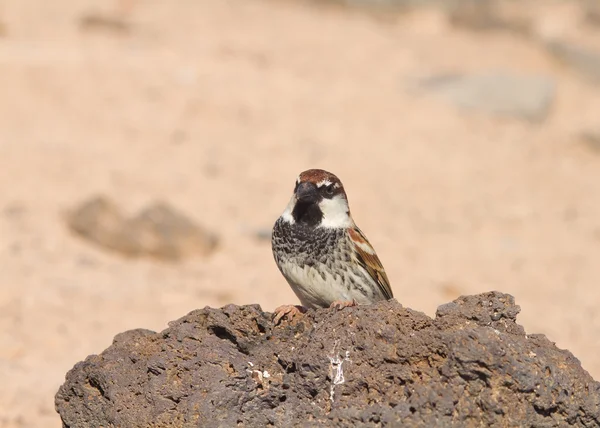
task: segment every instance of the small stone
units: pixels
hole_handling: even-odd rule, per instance
[[[67,214],[67,224],[71,231],[83,238],[96,244],[111,249],[130,254],[134,252],[132,248],[126,248],[115,246],[115,242],[121,232],[124,218],[118,207],[114,203],[104,196],[96,196],[84,202],[78,207]]]

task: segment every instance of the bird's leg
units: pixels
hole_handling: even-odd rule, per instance
[[[347,301],[337,300],[331,303],[330,308],[335,308],[339,310],[344,309],[342,308],[349,307],[358,306],[358,302],[354,299],[350,301]]]
[[[275,326],[279,324],[280,321],[284,318],[288,319],[290,322],[295,316],[306,313],[306,309],[302,306],[296,305],[283,305],[276,308],[273,314],[273,322]]]

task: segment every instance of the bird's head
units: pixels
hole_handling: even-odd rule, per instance
[[[297,223],[312,227],[333,228],[349,228],[353,223],[350,213],[347,197],[342,184],[338,177],[331,173],[320,169],[311,169],[301,173],[296,181],[292,197],[282,216],[288,223]]]

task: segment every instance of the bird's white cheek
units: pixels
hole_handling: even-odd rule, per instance
[[[295,222],[294,218],[292,214],[293,209],[296,203],[296,197],[297,196],[293,195],[292,196],[282,215],[283,220],[290,224],[294,224]]]
[[[324,199],[318,204],[323,214],[323,218],[320,224],[320,227],[327,228],[346,228],[352,226],[353,222],[349,214],[348,204],[345,198],[338,195],[330,199]]]

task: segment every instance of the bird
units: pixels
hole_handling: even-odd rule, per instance
[[[291,319],[309,309],[332,307],[341,308],[392,299],[393,295],[389,280],[380,260],[365,235],[354,222],[350,212],[347,195],[340,179],[332,173],[321,169],[310,169],[303,172],[297,177],[291,199],[280,217],[276,220],[272,232],[272,252],[277,265],[303,306],[285,305],[276,308],[273,317],[276,326],[283,317]]]

